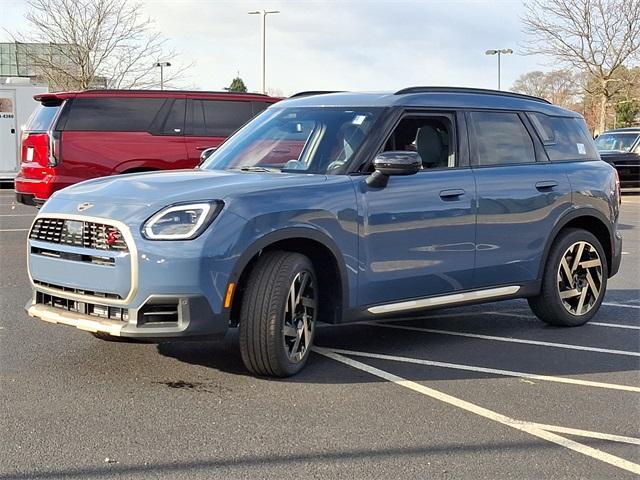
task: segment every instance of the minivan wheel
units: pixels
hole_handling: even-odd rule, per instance
[[[306,362],[312,346],[317,312],[318,287],[313,265],[307,257],[297,253],[281,251],[273,251],[262,254],[250,274],[242,300],[240,311],[239,339],[242,358],[245,365],[253,374],[282,377],[293,375],[302,369]]]
[[[579,326],[589,321],[597,313],[605,293],[608,275],[608,267],[605,254],[599,241],[592,233],[579,229],[566,229],[555,241],[548,255],[543,276],[541,293],[537,296],[528,299],[529,305],[537,317],[548,324],[558,326]]]

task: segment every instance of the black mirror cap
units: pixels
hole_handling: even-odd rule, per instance
[[[390,151],[381,153],[375,157],[373,164],[375,170],[386,176],[397,175],[411,175],[416,173],[422,169],[422,160],[420,156],[417,152],[409,151]]]

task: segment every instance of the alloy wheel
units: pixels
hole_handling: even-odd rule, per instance
[[[291,363],[297,363],[301,361],[312,344],[317,306],[317,302],[313,275],[307,271],[301,271],[295,277],[289,289],[286,305],[283,330],[284,344],[286,353]]]
[[[599,297],[602,286],[602,277],[603,271],[601,259],[595,247],[586,241],[580,241],[571,245],[562,256],[557,275],[558,291],[564,307],[570,313],[577,316],[584,315],[594,307]]]

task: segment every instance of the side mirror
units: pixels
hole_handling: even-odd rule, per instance
[[[373,187],[381,188],[387,185],[389,175],[411,175],[416,173],[422,169],[422,160],[420,156],[417,152],[407,151],[391,151],[381,153],[375,157],[373,164],[375,172],[367,178],[366,183]]]
[[[200,165],[218,148],[216,147],[209,147],[202,151],[200,155],[199,165]]]

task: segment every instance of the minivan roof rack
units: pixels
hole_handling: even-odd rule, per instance
[[[166,89],[119,89],[97,88],[89,88],[75,93],[92,93],[96,92],[101,93],[108,93],[112,92],[116,93],[120,92],[127,93],[143,92],[144,93],[182,93],[197,94],[201,93],[206,94],[220,94],[243,95],[263,96],[268,97],[270,96],[264,93],[244,92],[232,92],[227,90],[223,91],[192,90]]]
[[[533,96],[512,92],[487,89],[462,87],[423,86],[415,86],[402,89],[394,93],[394,95],[398,95],[420,93],[465,93],[476,94],[495,95],[519,98],[536,101],[549,104],[552,103],[544,99]]]
[[[289,97],[289,98],[293,98],[309,96],[325,94],[337,93],[341,93],[344,91],[303,91],[294,94]]]

